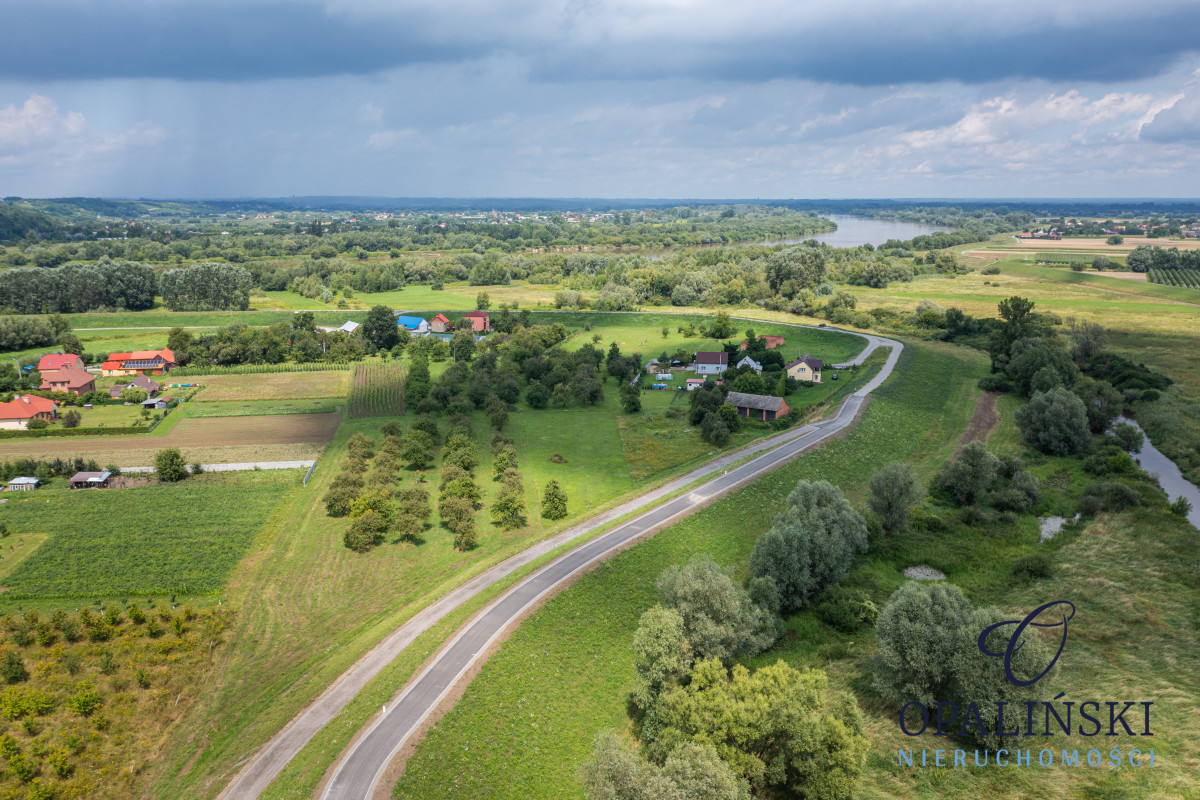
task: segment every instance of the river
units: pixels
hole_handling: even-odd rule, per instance
[[[838,227],[836,231],[804,237],[772,240],[758,243],[768,245],[795,244],[811,238],[838,248],[857,247],[863,244],[870,244],[878,247],[890,239],[906,241],[918,236],[953,229],[946,226],[941,227],[924,224],[884,220],[848,215],[822,214],[822,216],[835,222]]]
[[[1189,513],[1188,520],[1195,527],[1200,529],[1200,489],[1183,477],[1177,465],[1154,447],[1147,435],[1140,453],[1135,454],[1142,469],[1155,477],[1171,501],[1181,496],[1187,497],[1193,506]],[[1122,420],[1141,429],[1135,420],[1122,416]]]

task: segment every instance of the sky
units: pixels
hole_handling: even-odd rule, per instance
[[[1194,0],[982,3],[920,0],[490,0],[39,0],[9,3],[0,26],[0,196],[213,198],[306,195],[490,197],[798,198],[1196,197],[1200,158],[1200,7]]]

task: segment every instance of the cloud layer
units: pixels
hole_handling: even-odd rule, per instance
[[[1146,9],[1106,0],[1046,5],[1025,0],[992,7],[925,1],[829,3],[756,0],[563,0],[556,2],[464,0],[453,5],[372,0],[111,0],[44,0],[7,7],[0,33],[0,180],[9,195],[231,196],[306,194],[709,197],[1098,195],[1111,196],[1186,196],[1196,191],[1185,179],[1200,166],[1200,59],[1192,32],[1200,27],[1200,4],[1167,1]]]

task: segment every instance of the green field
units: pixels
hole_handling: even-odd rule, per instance
[[[62,487],[42,490],[8,502],[3,508],[3,518],[13,530],[48,535],[48,539],[21,563],[7,579],[3,605],[11,606],[14,600],[175,594],[202,595],[217,593],[246,551],[246,547],[277,505],[298,489],[300,476],[293,470],[193,478],[175,485],[153,484],[136,488],[70,491]]]
[[[191,402],[184,404],[181,410],[188,418],[254,416],[320,413],[327,413],[339,410],[345,402],[336,398],[323,399],[296,399],[289,400],[264,400]]]

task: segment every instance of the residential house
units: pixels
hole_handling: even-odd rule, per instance
[[[39,478],[34,477],[17,477],[9,482],[8,491],[28,491],[35,490],[40,484]]]
[[[419,317],[397,315],[397,322],[398,326],[405,328],[411,336],[413,333],[418,335],[428,333],[430,329],[430,325],[428,321]]]
[[[468,312],[462,316],[470,320],[473,331],[481,333],[491,331],[490,316],[488,311],[474,311]]]
[[[110,482],[113,474],[109,471],[101,472],[78,472],[69,479],[69,489],[97,488],[109,488]]]
[[[788,376],[798,381],[805,381],[815,383],[821,383],[821,373],[823,366],[823,361],[809,355],[805,355],[787,364],[785,368]]]
[[[757,373],[761,374],[763,367],[761,363],[746,355],[737,363],[736,367],[740,368],[748,366]]]
[[[719,352],[696,352],[693,364],[693,368],[696,373],[702,375],[721,375],[728,367],[728,353],[721,351]]]
[[[448,333],[453,331],[453,325],[444,314],[438,313],[430,322],[431,330],[436,333]]]
[[[764,421],[771,421],[786,415],[790,412],[790,408],[784,399],[779,397],[736,392],[730,392],[725,401],[733,406],[740,416],[750,417]]]
[[[48,421],[56,418],[56,403],[48,399],[32,395],[21,395],[6,403],[0,403],[0,429],[17,430],[26,429],[30,420],[35,419],[44,419]]]
[[[161,384],[143,375],[139,375],[127,384],[118,384],[110,388],[110,398],[115,399],[119,399],[123,390],[130,388],[139,388],[145,390],[149,398],[155,397],[159,392]]]
[[[758,335],[757,339],[762,342],[767,350],[775,349],[784,345],[785,343],[784,337],[775,335]],[[744,351],[748,349],[749,341],[742,341],[740,345],[740,350]]]
[[[52,371],[60,370],[69,367],[81,370],[85,369],[85,364],[83,360],[79,355],[69,354],[46,354],[41,357],[38,363],[37,368],[39,372]]]
[[[67,366],[61,369],[41,371],[42,383],[38,388],[43,390],[69,392],[79,396],[95,390],[95,377],[83,370],[72,366]]]
[[[126,353],[112,353],[101,366],[103,376],[149,375],[160,375],[177,366],[174,354],[170,349],[164,348],[157,351],[137,351]]]

